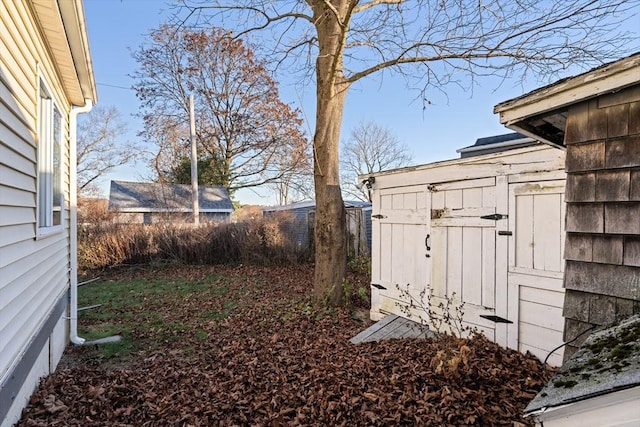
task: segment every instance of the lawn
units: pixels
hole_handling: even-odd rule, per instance
[[[43,380],[23,415],[21,426],[153,426],[176,425],[185,426],[250,425],[273,426],[303,425],[334,426],[430,425],[437,426],[486,425],[525,426],[530,421],[522,418],[522,410],[551,375],[536,359],[497,346],[483,339],[398,340],[352,345],[348,340],[370,324],[361,315],[366,307],[368,280],[365,275],[350,273],[347,284],[351,293],[348,306],[340,309],[316,309],[309,301],[313,272],[311,265],[291,267],[148,266],[112,271],[97,282],[80,287],[80,306],[103,304],[100,308],[82,311],[79,320],[80,335],[91,340],[119,333],[123,338],[121,342],[94,346],[69,346],[56,373]]]

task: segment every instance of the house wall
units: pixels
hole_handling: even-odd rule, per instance
[[[564,308],[565,325],[564,340],[571,340],[593,325],[605,325],[633,314],[640,313],[640,84],[617,92],[573,105],[568,112],[565,136],[567,179],[566,200],[567,204],[565,257],[566,271],[564,282],[566,293]],[[586,338],[587,333],[567,347],[566,360]]]
[[[54,369],[67,342],[66,321],[60,321],[66,313],[68,304],[67,291],[70,283],[69,234],[69,114],[71,106],[60,83],[28,2],[0,2],[0,425],[12,425],[18,418],[26,400],[18,397],[30,395],[40,377]],[[61,230],[46,236],[37,236],[36,223],[36,175],[38,90],[40,77],[45,79],[56,101],[62,117],[63,138],[64,192],[63,218]]]

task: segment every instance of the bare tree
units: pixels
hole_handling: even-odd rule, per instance
[[[633,51],[638,46],[633,37],[619,32],[620,20],[637,12],[638,0],[574,0],[547,2],[535,0],[495,0],[490,2],[457,0],[309,0],[303,1],[227,0],[182,0],[193,18],[210,18],[237,26],[236,37],[248,36],[261,30],[263,38],[274,36],[273,57],[280,53],[280,65],[297,64],[303,71],[315,73],[317,98],[314,143],[315,192],[317,204],[315,234],[316,255],[314,289],[316,299],[340,304],[346,263],[345,214],[339,180],[339,140],[346,94],[353,83],[376,73],[395,72],[406,77],[410,85],[421,90],[424,100],[432,90],[442,90],[448,83],[469,86],[482,76],[497,76],[507,79],[532,74],[540,78],[549,78],[575,64],[591,66]]]
[[[127,127],[121,116],[120,112],[114,107],[102,107],[98,106],[86,115],[80,115],[77,133],[77,184],[78,192],[82,197],[97,193],[96,183],[107,173],[116,167],[129,163],[139,157],[140,152],[130,142],[122,140],[127,131]]]
[[[342,189],[344,194],[357,199],[367,201],[369,200],[369,192],[357,181],[358,175],[371,174],[385,170],[406,166],[411,162],[412,157],[407,146],[401,143],[397,137],[388,129],[371,121],[361,122],[351,130],[350,137],[342,146],[341,155],[341,165]]]
[[[281,171],[280,178],[274,181],[271,186],[276,196],[278,204],[283,205],[302,200],[306,198],[313,199],[313,170],[310,141],[306,141],[293,145],[283,145],[272,159],[273,167],[277,168]]]
[[[161,179],[175,180],[189,164],[186,140],[188,125],[188,94],[194,92],[197,141],[200,160],[206,162],[213,182],[207,183],[225,186],[232,194],[236,189],[260,186],[278,181],[297,165],[289,163],[285,168],[273,160],[284,147],[295,147],[307,143],[301,128],[302,121],[298,112],[280,100],[276,83],[271,77],[264,64],[242,40],[234,39],[230,33],[212,26],[206,31],[163,25],[153,32],[147,44],[140,47],[134,54],[140,68],[135,75],[137,96],[143,101],[144,135],[159,144],[159,152],[155,159],[156,169]],[[299,156],[289,156],[289,162],[303,161]]]

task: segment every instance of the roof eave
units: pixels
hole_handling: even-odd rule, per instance
[[[555,83],[533,91],[520,97],[497,104],[494,108],[494,113],[498,113],[502,124],[513,130],[553,146],[564,148],[564,130],[563,121],[569,106],[604,94],[613,93],[638,83],[638,70],[640,66],[640,52],[628,57],[573,77],[561,80]]]
[[[92,103],[97,103],[97,92],[94,77],[82,0],[31,0],[44,37],[61,78],[63,86],[71,104],[84,107],[89,99]]]
[[[520,97],[497,104],[494,108],[494,113],[500,114],[500,122],[508,126],[529,117],[535,116],[607,93],[615,92],[638,82],[638,67],[640,67],[640,53],[638,53],[623,59],[592,70],[574,77],[568,78],[551,85],[533,91]]]

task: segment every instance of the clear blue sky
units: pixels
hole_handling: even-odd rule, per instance
[[[542,85],[534,80],[527,81],[523,87],[515,82],[506,82],[496,89],[498,81],[484,80],[470,93],[453,86],[447,88],[448,101],[441,95],[435,96],[435,102],[424,110],[420,101],[413,101],[418,93],[406,89],[404,79],[385,76],[384,80],[373,78],[356,84],[348,94],[341,139],[346,139],[352,127],[362,120],[372,120],[392,131],[411,149],[415,165],[459,157],[455,150],[473,144],[477,138],[511,132],[499,124],[498,116],[491,113],[495,104],[518,96]],[[132,87],[133,81],[129,76],[135,72],[137,66],[130,52],[140,46],[151,29],[166,21],[172,12],[163,0],[84,0],[87,24],[100,105],[118,107],[131,128],[127,138],[137,143],[141,148],[150,149],[137,135],[142,123],[135,115],[139,105]],[[312,118],[315,113],[315,88],[311,85],[305,93],[298,93],[293,82],[280,81],[280,89],[283,100],[301,109],[305,115]],[[141,181],[151,174],[142,163],[134,167],[120,167],[107,176],[103,184],[105,197],[108,192],[108,184],[110,179]],[[249,191],[239,191],[236,196],[242,204],[273,204],[273,198],[267,193],[261,196]],[[633,24],[640,28],[640,19],[634,19]],[[312,136],[312,128],[306,131]]]

